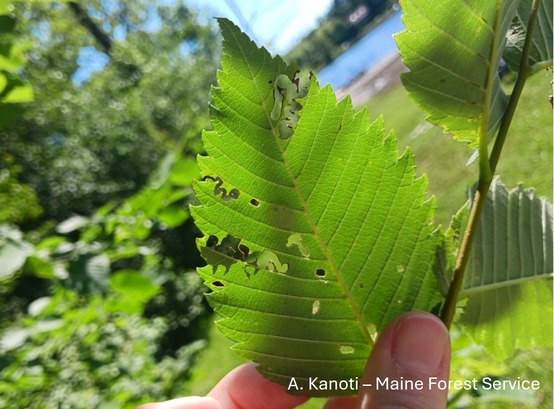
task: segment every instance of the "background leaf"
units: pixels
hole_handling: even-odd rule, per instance
[[[223,71],[218,73],[219,88],[213,90],[212,131],[203,133],[207,156],[198,159],[204,180],[194,185],[200,205],[190,210],[205,237],[200,242],[201,252],[210,265],[200,270],[201,276],[212,290],[208,300],[224,319],[218,322],[225,335],[239,343],[233,348],[246,357],[260,363],[260,371],[273,380],[287,385],[293,375],[306,394],[309,375],[329,379],[341,379],[361,375],[373,341],[372,337],[397,315],[411,309],[430,309],[439,301],[436,281],[431,270],[437,239],[430,224],[434,203],[426,200],[426,179],[416,179],[412,153],[408,152],[399,157],[393,135],[384,138],[383,121],[369,122],[367,112],[355,113],[348,98],[338,103],[330,87],[320,88],[311,75],[297,74],[295,66],[287,67],[279,57],[272,58],[265,49],[259,49],[228,20],[220,20],[224,40]],[[312,391],[316,394],[330,394],[338,391]]]
[[[553,2],[548,0],[542,0],[539,4],[539,10],[533,33],[533,37],[532,44],[529,56],[529,64],[532,68],[540,66],[552,66],[553,54],[553,26],[552,22],[553,14]],[[521,56],[528,29],[528,24],[532,0],[520,0],[518,8],[507,36],[507,41],[503,56],[511,69],[517,72],[520,68]]]
[[[23,240],[20,231],[12,228],[6,225],[0,225],[0,281],[7,279],[11,277],[18,272],[25,263],[28,257],[33,252],[33,246]]]
[[[504,46],[506,34],[517,6],[517,1],[456,0],[447,2],[440,0],[408,0],[402,2],[403,19],[406,29],[395,37],[404,63],[411,71],[402,75],[403,84],[417,104],[427,113],[429,122],[444,128],[445,132],[452,133],[457,140],[468,143],[472,148],[477,146],[480,135],[485,135],[497,127],[506,107],[508,98],[500,86],[497,70]]]
[[[464,287],[461,297],[468,297],[467,305],[460,321],[466,331],[494,357],[502,359],[512,356],[517,349],[528,349],[552,346],[552,280],[553,264],[552,205],[543,198],[538,198],[533,190],[525,190],[520,186],[508,192],[497,177],[492,183],[475,240],[471,259],[467,266]]]

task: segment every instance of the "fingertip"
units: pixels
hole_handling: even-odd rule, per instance
[[[210,397],[204,397],[193,396],[189,397],[184,397],[170,400],[162,402],[142,404],[134,409],[222,409],[222,406],[214,399]]]
[[[429,381],[432,377],[441,380],[448,380],[450,357],[450,344],[448,332],[443,323],[436,317],[429,313],[416,311],[404,314],[392,322],[381,335],[374,347],[365,371],[362,384],[369,384],[373,386],[364,388],[360,391],[359,404],[361,408],[378,408],[409,407],[415,409],[437,409],[446,407],[448,390],[439,390],[435,387],[431,387]]]
[[[218,401],[224,409],[235,409],[247,407],[255,407],[261,409],[291,409],[308,400],[308,397],[287,394],[285,387],[270,381],[262,376],[258,371],[255,364],[245,364],[236,368],[224,377],[214,388],[208,395]]]

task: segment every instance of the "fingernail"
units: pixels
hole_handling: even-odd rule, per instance
[[[406,316],[397,322],[393,337],[391,348],[391,357],[399,369],[402,369],[428,375],[435,375],[439,373],[442,364],[444,360],[448,343],[448,332],[442,323],[438,318],[426,313],[416,312]]]

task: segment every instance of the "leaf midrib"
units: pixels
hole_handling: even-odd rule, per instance
[[[461,291],[460,298],[472,296],[486,292],[518,285],[528,282],[533,281],[550,279],[554,277],[554,273],[551,272],[527,277],[521,277],[519,278],[501,282],[482,285],[476,287],[472,287]]]
[[[344,296],[349,304],[359,326],[369,344],[372,346],[374,342],[367,329],[366,324],[357,308],[350,294],[339,270],[335,264],[328,249],[319,232],[309,209],[307,203],[300,190],[282,146],[283,141],[280,136],[278,129],[274,125],[270,117],[271,107],[268,109],[255,77],[252,72],[250,65],[241,43],[235,38],[239,48],[256,88],[257,93],[260,100],[268,121],[271,125],[271,131],[281,155],[284,164],[291,181],[293,182],[293,189],[296,193],[299,200],[302,206],[306,217],[309,223],[315,238],[316,238],[324,254],[329,265],[335,276]]]

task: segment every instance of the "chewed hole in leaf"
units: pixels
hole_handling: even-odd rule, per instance
[[[373,341],[376,342],[379,334],[375,325],[376,324],[371,323],[367,325],[367,331]]]
[[[225,284],[220,281],[216,281],[212,282],[212,284],[214,287],[221,288],[225,287]]]
[[[321,277],[325,277],[326,275],[326,271],[323,269],[317,269],[315,273],[317,275],[315,276]]]
[[[250,256],[250,249],[245,245],[241,243],[241,240],[231,235],[227,235],[221,242],[222,243],[218,244],[218,240],[216,236],[210,236],[207,241],[207,246],[213,248],[219,253],[224,254],[235,259],[240,260],[244,260]]]
[[[320,302],[319,300],[315,300],[312,305],[312,315],[314,315],[318,313],[320,308]]]
[[[338,347],[340,348],[339,349],[340,353],[344,355],[351,354],[355,352],[355,349],[351,346],[346,345],[342,345]]]
[[[253,198],[250,200],[250,204],[255,207],[257,207],[261,204],[260,203],[257,199]]]
[[[234,199],[238,199],[240,192],[237,188],[233,188],[227,193],[227,189],[222,187],[224,182],[220,177],[214,178],[210,176],[207,176],[202,179],[205,180],[211,180],[217,183],[214,189],[214,195],[221,195],[222,200],[226,202]]]
[[[209,236],[206,242],[206,246],[211,248],[215,247],[218,243],[218,241],[219,241],[217,237],[213,235],[212,235],[210,236]]]

